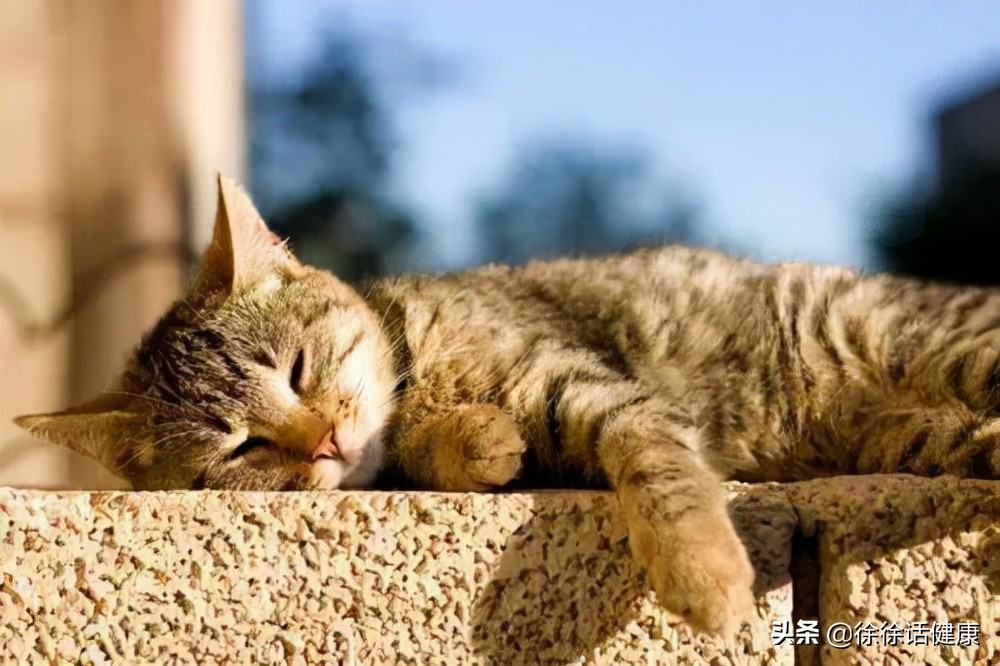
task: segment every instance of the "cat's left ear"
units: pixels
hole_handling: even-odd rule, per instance
[[[259,283],[285,272],[294,271],[301,266],[287,249],[281,239],[268,228],[247,194],[235,181],[220,174],[218,178],[218,209],[212,239],[203,256],[199,274],[192,287],[188,300],[200,302],[225,298],[243,288]]]
[[[14,419],[15,423],[33,435],[65,446],[99,461],[113,473],[121,477],[125,476],[123,469],[132,457],[132,452],[142,436],[142,427],[135,415],[128,410],[127,396],[111,393],[103,393],[93,400],[60,412],[19,416]]]

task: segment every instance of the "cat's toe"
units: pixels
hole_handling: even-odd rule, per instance
[[[669,610],[685,617],[694,628],[721,636],[733,636],[751,616],[756,604],[752,589],[755,573],[742,544],[727,524],[718,529],[706,524],[700,531],[650,528],[633,535],[633,553],[647,565],[648,576],[660,604]]]
[[[959,475],[975,478],[1000,480],[1000,419],[993,419],[970,437],[968,452],[958,452],[958,456],[964,454],[965,459],[960,466]]]
[[[462,452],[464,470],[469,479],[486,487],[497,487],[505,485],[518,476],[522,467],[522,456],[527,448],[514,423],[505,413],[493,406],[483,405],[470,408],[464,416],[469,420],[468,438],[463,441]]]
[[[462,451],[464,457],[470,460],[479,460],[499,458],[524,452],[526,447],[514,422],[500,409],[491,405],[475,405],[467,408],[462,415],[466,422],[465,432],[467,436]]]
[[[484,404],[462,406],[449,416],[448,427],[438,432],[439,442],[434,451],[435,486],[441,489],[460,491],[488,491],[507,484],[519,475],[522,468],[522,457],[527,448],[513,420],[496,406]]]
[[[684,616],[694,628],[717,635],[732,636],[739,630],[744,621],[749,619],[755,606],[755,599],[752,592],[753,572],[745,570],[741,559],[709,550],[700,552],[696,555],[702,561],[684,566],[678,566],[675,558],[654,562],[649,572],[652,584],[659,600],[665,607]]]
[[[520,473],[522,465],[521,451],[513,454],[501,456],[495,458],[475,459],[467,460],[465,466],[466,472],[471,480],[489,487],[499,487],[505,485],[516,478]]]

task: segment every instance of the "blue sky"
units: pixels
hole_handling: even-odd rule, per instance
[[[356,32],[391,42],[396,39],[458,63],[458,82],[433,94],[402,96],[392,108],[401,143],[393,189],[438,233],[447,257],[456,265],[466,261],[474,247],[467,228],[474,198],[496,184],[520,147],[553,135],[587,137],[598,143],[638,145],[650,153],[665,181],[681,185],[702,205],[710,236],[768,260],[805,260],[868,266],[863,218],[887,192],[929,169],[932,153],[929,118],[934,108],[1000,77],[1000,3],[995,0],[859,2],[568,2],[283,2],[252,0],[262,11],[274,68],[292,68],[317,47],[324,23],[343,22]]]

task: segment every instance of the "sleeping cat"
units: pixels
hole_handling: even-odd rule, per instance
[[[139,488],[326,489],[398,484],[442,490],[493,490],[513,484],[613,486],[627,521],[633,554],[645,565],[660,602],[706,631],[731,632],[752,609],[754,572],[730,521],[720,479],[784,481],[838,473],[907,472],[1000,478],[1000,290],[933,285],[884,275],[865,277],[844,269],[797,264],[766,266],[703,250],[668,247],[594,259],[536,262],[520,268],[494,265],[454,275],[386,277],[357,292],[328,273],[300,264],[265,224],[244,192],[222,177],[214,235],[194,284],[138,346],[115,388],[66,412],[17,418],[30,431],[95,457]]]

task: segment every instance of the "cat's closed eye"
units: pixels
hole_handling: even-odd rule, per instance
[[[238,446],[229,454],[228,459],[233,460],[240,458],[248,454],[252,451],[259,450],[264,450],[273,447],[274,443],[270,440],[264,437],[256,436],[248,438]]]
[[[304,389],[305,355],[304,348],[300,348],[291,367],[289,378],[289,385],[295,393],[301,395]]]

